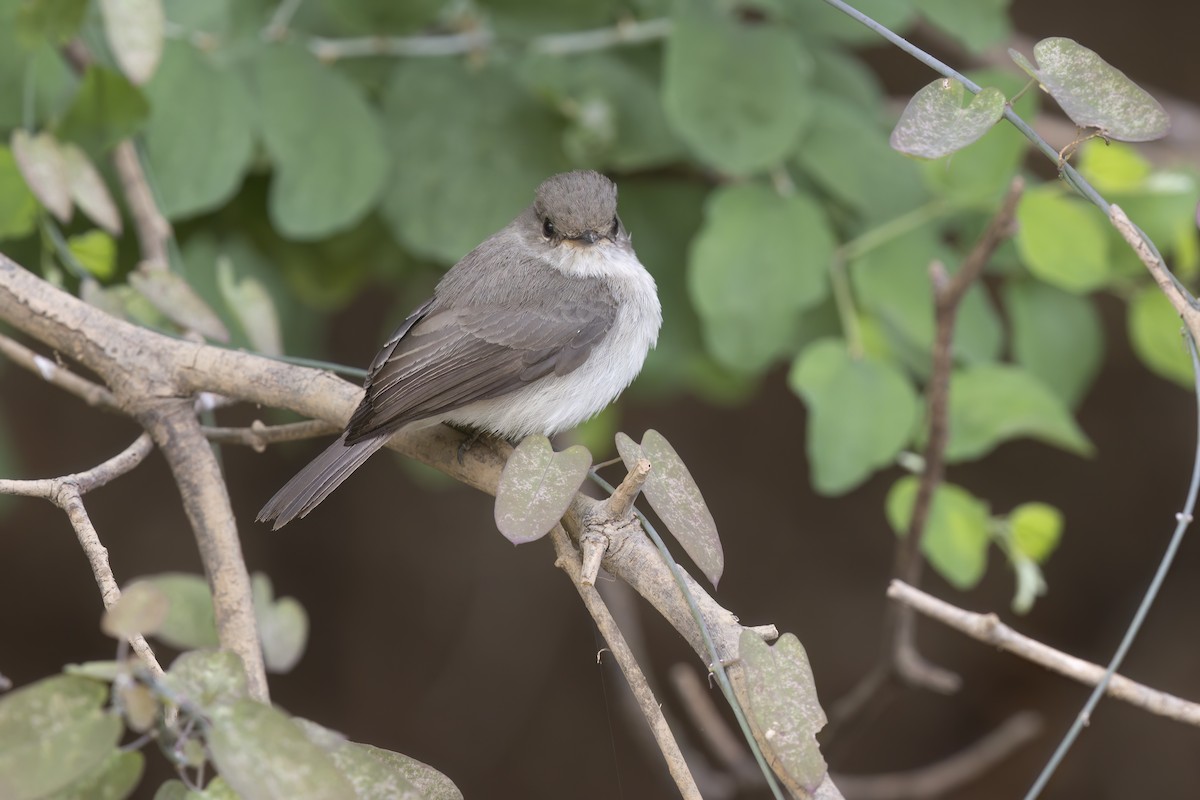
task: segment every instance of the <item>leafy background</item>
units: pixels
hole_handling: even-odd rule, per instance
[[[895,457],[914,444],[932,325],[926,264],[939,256],[952,270],[1023,158],[1021,138],[1003,126],[948,162],[909,162],[887,148],[891,94],[909,95],[932,78],[818,2],[761,2],[729,12],[660,2],[523,3],[303,3],[287,41],[267,42],[259,35],[274,5],[262,2],[167,2],[172,34],[154,79],[137,89],[106,61],[93,6],[69,0],[26,8],[0,2],[0,126],[45,128],[104,166],[103,152],[122,136],[140,134],[162,204],[178,227],[178,267],[225,323],[232,344],[364,364],[391,323],[422,298],[445,267],[517,212],[546,174],[577,165],[603,169],[620,181],[622,215],[659,284],[668,316],[661,343],[625,404],[579,434],[600,455],[614,430],[663,430],[697,476],[722,530],[728,566],[720,597],[748,621],[773,620],[805,641],[826,703],[841,695],[874,657],[893,534],[912,489]],[[564,785],[593,787],[598,798],[652,784],[659,766],[641,755],[593,661],[591,627],[541,545],[511,550],[492,529],[488,499],[441,485],[402,462],[380,457],[294,531],[269,536],[251,524],[255,509],[318,446],[312,443],[223,456],[249,559],[312,616],[311,648],[296,673],[274,679],[275,700],[294,712],[438,766],[472,797],[500,786],[514,796],[556,795]],[[1044,569],[1051,593],[1015,625],[1092,660],[1109,652],[1145,581],[1183,491],[1192,416],[1187,367],[1172,313],[1098,215],[1050,181],[1031,187],[1019,212],[1021,233],[965,302],[957,340],[950,481],[929,539],[933,590],[978,609],[1008,609],[1016,584],[988,521],[1039,500],[1062,510],[1066,535]],[[7,556],[0,561],[0,670],[19,684],[109,650],[95,627],[96,593],[57,512],[33,503],[0,502]],[[1081,691],[926,626],[929,654],[969,676],[960,698],[905,697],[871,731],[829,753],[835,770],[883,771],[931,761],[979,735],[1017,704],[1068,715]],[[171,323],[125,283],[138,255],[134,236],[110,238],[77,213],[63,231],[76,263],[54,252],[9,150],[0,148],[0,246],[14,258],[156,327]],[[49,475],[86,467],[128,442],[133,426],[93,414],[0,363],[0,461],[4,474]],[[1064,792],[1122,796],[1122,785],[1169,795],[1193,772],[1196,733],[1109,706],[1057,779]],[[88,504],[121,576],[198,567],[172,485],[157,461]],[[1080,168],[1152,235],[1186,277],[1196,269],[1195,175],[1146,163],[1133,148],[1086,147]],[[1195,87],[1163,63],[1173,4],[1161,3],[1140,53],[1118,16],[1016,3],[1011,14],[1026,34],[1073,36],[1143,83],[1195,98]],[[1003,3],[865,2],[862,8],[961,64],[1009,35]],[[304,33],[341,37],[457,24],[474,14],[499,38],[485,53],[463,57],[317,60]],[[1158,687],[1195,697],[1199,650],[1172,601],[1198,566],[1187,554],[1127,672]],[[623,13],[645,20],[672,13],[675,31],[665,43],[562,56],[536,51],[540,35],[609,25]],[[971,797],[1008,796],[1024,787],[1050,745],[1049,737]],[[81,28],[101,63],[79,80],[56,58],[51,43]],[[1013,67],[979,77],[1011,94],[1022,82]],[[688,656],[651,626],[661,664]],[[925,736],[903,735],[919,712]]]

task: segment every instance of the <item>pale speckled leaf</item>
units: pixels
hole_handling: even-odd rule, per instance
[[[793,634],[783,634],[772,648],[752,631],[743,630],[739,642],[739,653],[746,670],[746,681],[749,697],[749,715],[761,741],[767,742],[768,751],[764,753],[769,763],[790,788],[799,788],[810,794],[824,779],[827,769],[815,736],[825,726],[826,718],[817,698],[815,683],[805,649]]]
[[[108,635],[119,638],[125,638],[136,634],[151,635],[161,626],[167,617],[169,601],[165,593],[150,583],[138,581],[126,587],[115,604],[106,610],[101,620],[101,630]]]
[[[122,220],[115,202],[99,172],[82,149],[70,142],[60,147],[69,192],[76,205],[94,222],[106,231],[114,235],[119,235],[122,231]]]
[[[75,781],[69,786],[49,796],[44,800],[123,800],[128,797],[141,779],[144,766],[144,758],[141,752],[113,750],[106,760],[102,762],[88,774]]]
[[[936,159],[960,150],[976,141],[989,131],[1002,116],[1006,101],[1004,94],[998,88],[986,87],[963,107],[965,87],[960,81],[943,77],[930,83],[916,93],[905,108],[890,136],[891,146],[900,152],[921,158]]]
[[[164,39],[164,12],[161,0],[100,0],[105,32],[114,58],[127,78],[135,85],[142,85],[152,77],[161,59]]]
[[[303,655],[308,637],[309,623],[306,611],[296,598],[286,597],[275,600],[269,577],[262,573],[256,573],[251,577],[255,611],[267,670],[276,673],[285,673],[291,670]]]
[[[1095,52],[1068,38],[1052,37],[1040,41],[1034,46],[1035,66],[1021,53],[1010,49],[1009,54],[1018,65],[1039,83],[1059,104],[1070,119],[1082,128],[1096,128],[1109,138],[1134,142],[1154,140],[1166,136],[1171,122],[1162,106],[1121,71],[1109,64]]]
[[[227,783],[245,800],[355,800],[355,790],[340,773],[329,756],[310,740],[300,726],[278,709],[252,700],[241,700],[211,711],[211,725],[206,736],[209,752],[217,770]]]
[[[174,322],[187,329],[195,331],[209,339],[224,342],[229,341],[229,333],[217,315],[179,274],[162,269],[139,269],[129,274],[129,283],[157,309]]]
[[[235,702],[248,696],[245,673],[240,658],[232,652],[221,650],[194,650],[183,653],[172,663],[163,680],[175,693],[204,710],[215,708]]]
[[[17,690],[0,698],[0,796],[8,800],[39,798],[64,788],[95,769],[116,746],[122,726],[120,718],[100,709],[108,690],[104,684],[76,676],[55,676]]]
[[[534,434],[525,438],[513,452],[503,470],[496,495],[495,520],[500,532],[515,544],[533,541],[547,534],[562,517],[585,478],[592,462],[591,453],[580,444],[555,454],[548,438]]]
[[[169,645],[181,650],[219,647],[219,643],[216,631],[211,595],[207,582],[202,576],[185,573],[162,573],[157,575],[141,577],[139,581],[154,585],[169,598],[169,606],[166,618],[155,634],[156,638]]]
[[[624,434],[617,434],[617,448],[628,470],[642,457],[651,462],[651,470],[643,487],[643,494],[671,533],[714,586],[718,584],[724,568],[723,552],[716,525],[698,486],[680,457],[667,440],[655,430],[647,430],[640,445]]]
[[[69,222],[72,216],[72,207],[65,163],[60,146],[53,136],[45,132],[32,136],[28,132],[19,129],[12,132],[10,146],[18,168],[37,200],[58,219],[64,223]]]

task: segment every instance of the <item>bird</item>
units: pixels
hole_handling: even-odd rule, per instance
[[[552,435],[575,427],[608,406],[633,382],[657,340],[663,319],[655,281],[634,253],[630,237],[617,212],[617,186],[595,170],[580,170],[553,175],[537,187],[533,201],[512,222],[483,241],[445,273],[430,296],[401,323],[374,357],[364,383],[365,393],[340,437],[290,480],[261,508],[256,520],[272,523],[274,531],[309,513],[400,429],[444,423],[516,442],[530,434]]]

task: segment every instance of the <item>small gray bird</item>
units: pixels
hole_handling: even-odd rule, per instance
[[[373,360],[365,384],[365,395],[340,438],[279,490],[258,514],[258,521],[274,521],[274,530],[311,511],[401,427],[446,422],[516,441],[532,433],[551,435],[576,426],[606,407],[633,381],[656,342],[662,318],[654,280],[639,261],[617,213],[617,188],[607,177],[592,171],[578,171],[551,176],[537,188],[534,202],[511,223],[471,251],[445,274],[432,295],[398,327]]]

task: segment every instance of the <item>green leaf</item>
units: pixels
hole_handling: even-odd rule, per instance
[[[962,149],[978,140],[991,129],[1003,114],[1006,98],[998,88],[986,87],[963,107],[964,87],[958,80],[940,77],[917,92],[905,108],[890,137],[891,146],[900,152],[921,158],[936,159]]]
[[[982,456],[1004,441],[1020,437],[1033,438],[1080,455],[1091,455],[1093,447],[1061,400],[1032,375],[1016,367],[997,364],[983,364],[956,371],[950,379],[949,422],[950,437],[945,454],[949,462],[968,460]]]
[[[548,98],[572,123],[564,133],[564,147],[576,163],[609,166],[618,170],[636,170],[665,165],[682,156],[683,146],[669,128],[663,111],[656,78],[618,55],[603,53],[586,53],[567,58],[545,55],[532,56],[519,64],[521,80],[535,92]]]
[[[55,44],[61,44],[77,34],[84,21],[88,6],[88,0],[39,0],[35,2],[24,2],[20,4],[16,17],[16,26],[21,37],[27,42],[36,42],[47,38]]]
[[[870,357],[853,358],[841,340],[825,339],[810,345],[794,362],[788,376],[789,385],[809,406],[806,443],[815,489],[824,494],[840,494],[859,486],[874,470],[890,465],[900,451],[911,439],[918,417],[919,406],[916,393],[904,375],[893,366]]]
[[[1151,175],[1152,166],[1134,147],[1118,142],[1106,142],[1093,139],[1083,143],[1079,150],[1079,172],[1099,191],[1106,194],[1140,189]]]
[[[329,754],[339,770],[354,786],[357,800],[389,800],[396,797],[407,798],[411,795],[416,800],[462,800],[463,795],[447,777],[433,768],[408,756],[369,745],[346,741],[344,737],[309,720],[293,718],[311,742]]]
[[[1010,0],[973,0],[969,3],[958,0],[912,0],[913,4],[931,25],[965,46],[972,54],[981,54],[990,47],[1008,40],[1012,32],[1008,12]]]
[[[47,797],[46,800],[123,800],[131,794],[141,779],[144,767],[144,756],[139,752],[113,750],[105,761],[96,766],[89,774],[83,776],[67,787]]]
[[[78,263],[99,280],[109,280],[114,277],[116,270],[116,243],[108,234],[98,230],[92,230],[79,235],[68,237],[67,241],[68,249]]]
[[[358,85],[317,61],[299,44],[277,44],[264,48],[254,64],[263,139],[275,169],[271,185],[268,210],[273,225],[285,236],[297,239],[317,239],[352,227],[374,207],[387,181],[391,160],[384,144],[382,127]]]
[[[417,255],[449,263],[457,261],[486,237],[503,227],[533,200],[533,191],[545,178],[569,166],[560,149],[562,123],[522,89],[508,71],[493,66],[473,71],[463,62],[447,59],[411,59],[398,64],[383,98],[384,121],[396,163],[381,210],[396,238]]]
[[[85,153],[75,144],[67,144],[60,147],[68,187],[72,200],[89,218],[106,231],[115,236],[122,232],[122,222],[120,213],[99,172]]]
[[[592,462],[591,454],[584,447],[577,445],[556,454],[546,436],[532,435],[524,438],[510,456],[502,472],[496,494],[495,521],[501,533],[516,545],[538,539],[547,534],[562,517],[585,479]]]
[[[255,573],[252,577],[252,585],[256,618],[267,669],[275,673],[287,673],[293,668],[303,654],[307,643],[309,628],[309,620],[305,610],[296,598],[286,597],[275,600],[270,578],[262,573]]]
[[[0,240],[24,238],[36,229],[38,210],[37,201],[21,173],[12,151],[7,147],[0,144]]]
[[[764,754],[774,769],[797,796],[809,796],[826,776],[827,768],[815,736],[828,721],[817,699],[815,683],[807,655],[800,641],[793,634],[783,634],[772,647],[751,630],[743,630],[739,640],[739,658],[745,669],[750,721],[759,735],[755,738],[769,743],[769,751]]]
[[[1016,214],[1018,225],[1015,243],[1022,262],[1036,277],[1059,288],[1078,293],[1088,292],[1105,284],[1110,277],[1109,250],[1106,223],[1093,207],[1076,198],[1067,196],[1058,186],[1048,185],[1026,191],[1019,202]]]
[[[1157,286],[1148,286],[1138,291],[1129,301],[1127,322],[1130,340],[1139,359],[1154,373],[1189,389],[1195,384],[1192,362],[1182,336],[1183,325],[1177,311]]]
[[[166,619],[169,601],[163,592],[150,583],[135,581],[126,587],[116,602],[106,610],[101,620],[101,629],[107,635],[118,638],[126,638],[137,634],[150,635],[156,632]]]
[[[45,131],[31,137],[25,130],[17,129],[12,132],[10,143],[15,163],[29,188],[40,203],[63,223],[69,222],[73,212],[70,196],[70,188],[61,147],[54,137]]]
[[[164,15],[162,0],[100,0],[105,33],[115,60],[129,80],[138,86],[146,83],[154,73],[162,56],[164,30]]]
[[[694,306],[704,322],[708,348],[718,361],[736,371],[751,372],[763,369],[771,360],[789,349],[800,312],[819,303],[828,293],[827,272],[836,243],[821,208],[808,196],[801,194],[781,196],[761,184],[741,184],[723,187],[712,192],[706,208],[705,226],[693,241],[689,258],[688,287]]]
[[[663,102],[667,117],[679,135],[706,163],[722,171],[745,175],[777,165],[792,151],[813,116],[814,107],[808,87],[813,71],[813,61],[790,31],[767,23],[747,24],[684,4],[666,44],[663,74]]]
[[[212,760],[221,776],[243,800],[327,800],[356,797],[353,788],[339,772],[327,754],[311,742],[298,725],[284,713],[270,706],[250,700],[241,700],[213,709],[206,739]]]
[[[168,598],[167,616],[154,636],[170,646],[182,650],[214,648],[219,645],[215,624],[211,594],[206,580],[198,575],[168,572],[142,577],[138,581],[154,586]]]
[[[205,711],[227,706],[247,697],[246,677],[241,660],[235,653],[223,650],[192,650],[183,653],[172,663],[163,679],[166,685],[176,694],[186,698],[190,702]]]
[[[873,114],[839,97],[819,93],[816,117],[795,157],[796,164],[824,190],[872,220],[891,219],[920,205],[926,198],[918,166],[896,154],[888,145],[885,131]]]
[[[105,760],[117,743],[122,727],[120,717],[105,712],[100,707],[108,691],[104,684],[76,676],[55,676],[21,688],[0,698],[0,796],[8,800],[33,800],[62,789],[89,773]]]
[[[645,457],[652,467],[641,490],[655,512],[714,587],[718,584],[724,568],[723,552],[715,522],[696,483],[682,460],[667,440],[655,430],[647,430],[640,445],[621,432],[616,435],[616,445],[627,470],[632,470],[637,461]]]
[[[257,116],[249,93],[239,75],[231,68],[222,68],[186,42],[172,41],[166,47],[161,65],[144,90],[152,106],[145,132],[146,155],[152,167],[163,213],[170,219],[184,218],[220,207],[236,193],[252,160]]]
[[[970,589],[980,581],[986,568],[988,540],[988,506],[963,488],[944,482],[934,493],[921,545],[922,552],[941,576],[960,590]],[[914,476],[906,476],[895,483],[889,493],[885,504],[888,521],[897,535],[904,536],[908,533],[920,479]]]
[[[149,106],[141,91],[119,72],[92,64],[87,70],[80,86],[57,131],[58,139],[73,141],[93,155],[104,153],[120,141],[130,137],[140,129],[149,113]]]
[[[1013,545],[1019,552],[1038,563],[1044,563],[1056,548],[1061,538],[1063,526],[1063,514],[1056,508],[1048,504],[1036,502],[1020,504],[1010,512],[1009,521]]]
[[[1017,51],[1010,49],[1009,53],[1015,62],[1030,75],[1056,100],[1070,119],[1081,128],[1096,127],[1105,137],[1126,141],[1147,141],[1164,137],[1170,126],[1169,118],[1160,104],[1119,70],[1109,64],[1093,51],[1068,38],[1052,37],[1040,41],[1034,47],[1034,55],[1038,63],[1036,67]]]
[[[1026,280],[1010,280],[1004,284],[1003,295],[1012,330],[1012,352],[1017,363],[1047,386],[1069,407],[1077,406],[1094,380],[1101,366],[1104,350],[1104,338],[1099,316],[1091,299],[1066,292],[1038,281]]]

